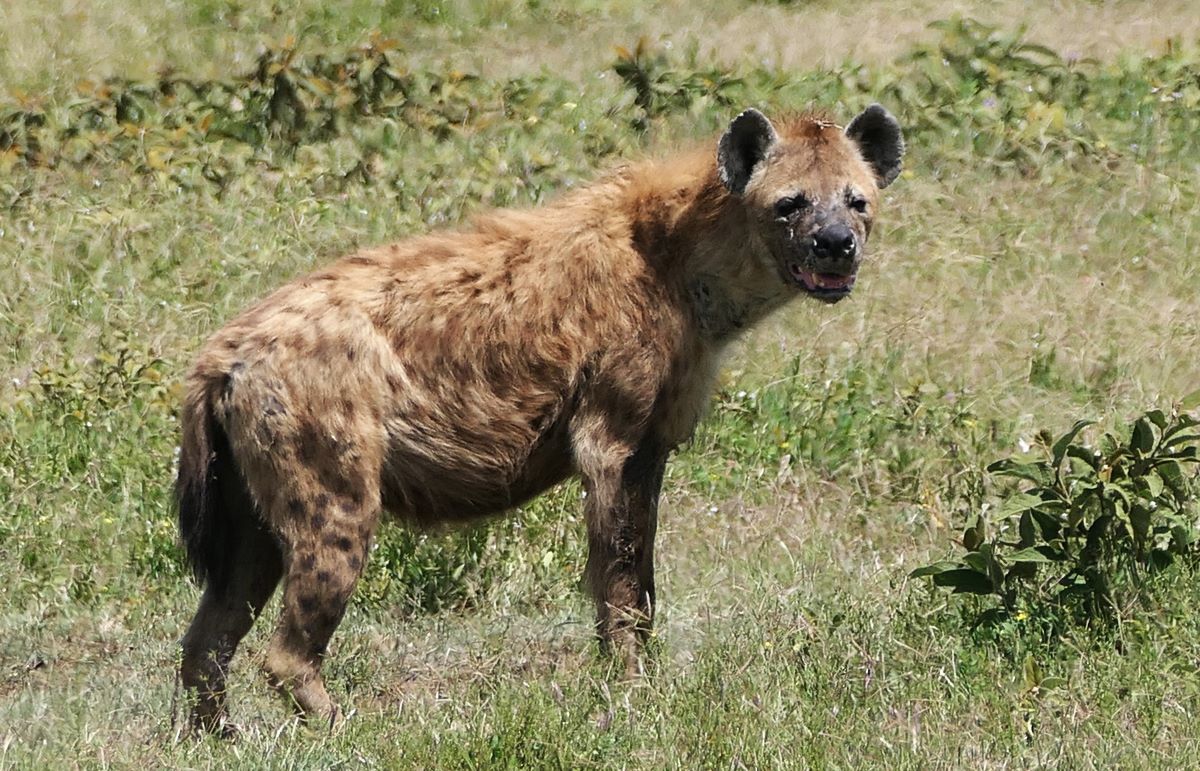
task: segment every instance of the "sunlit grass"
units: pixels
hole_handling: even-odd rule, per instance
[[[992,491],[982,465],[1087,416],[1107,428],[1200,387],[1197,175],[1195,16],[1170,3],[1149,19],[1138,4],[1065,3],[1030,10],[1010,4],[755,3],[689,4],[471,2],[298,4],[272,12],[270,3],[58,3],[0,6],[0,118],[36,105],[51,117],[54,163],[32,164],[0,138],[0,739],[0,766],[49,766],[726,767],[1153,767],[1185,764],[1196,755],[1196,580],[1187,568],[1166,576],[1147,603],[1105,635],[1081,630],[1054,648],[1034,644],[1017,625],[990,639],[968,630],[976,607],[904,578],[914,567],[949,553],[972,506]],[[817,101],[846,115],[872,97],[885,98],[911,129],[907,172],[888,194],[856,296],[834,308],[803,304],[777,315],[733,353],[709,418],[669,468],[660,529],[660,614],[654,678],[630,685],[614,679],[591,641],[591,610],[578,588],[584,554],[577,486],[568,485],[485,530],[421,537],[388,527],[327,663],[332,690],[356,714],[333,738],[292,724],[257,672],[271,613],[242,646],[231,685],[239,742],[177,743],[171,716],[175,644],[197,601],[181,566],[168,504],[180,375],[203,338],[255,297],[343,251],[458,221],[489,205],[533,205],[619,161],[706,137],[744,103],[779,110]],[[350,115],[332,135],[268,126],[258,143],[172,124],[191,108],[164,100],[140,127],[80,124],[106,75],[133,88],[168,66],[193,79],[219,78],[241,91],[263,48],[296,36],[297,66],[347,55],[378,30],[419,85],[401,112]],[[986,94],[952,94],[965,70],[890,61],[942,35],[924,23],[958,8],[1002,23],[1003,40],[1019,16],[1055,51],[1099,56],[1081,70],[1091,90],[1063,101],[1012,58],[1001,61]],[[630,48],[645,34],[660,91],[642,107],[612,68],[618,44]],[[1045,676],[1067,684],[1042,691],[1029,679],[1028,656]],[[1166,56],[1165,34],[1184,35]]]

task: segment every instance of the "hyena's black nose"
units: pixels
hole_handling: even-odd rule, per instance
[[[832,224],[819,229],[812,237],[812,248],[815,257],[837,260],[854,258],[857,250],[856,238],[850,228],[842,224]]]

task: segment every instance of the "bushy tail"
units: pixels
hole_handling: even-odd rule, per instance
[[[192,387],[186,398],[181,417],[182,436],[175,492],[179,529],[189,565],[197,582],[220,596],[224,595],[228,586],[232,555],[235,551],[239,529],[237,519],[248,514],[236,502],[246,499],[243,480],[237,470],[225,432],[213,413],[213,394],[207,387]]]

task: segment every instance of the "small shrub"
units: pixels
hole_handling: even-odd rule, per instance
[[[987,466],[990,475],[1021,480],[1026,484],[1006,497],[995,513],[984,507],[971,516],[962,537],[963,555],[914,570],[912,577],[930,576],[935,585],[994,598],[1000,605],[987,610],[978,621],[996,621],[1037,608],[1056,623],[1110,621],[1145,588],[1148,575],[1169,566],[1177,557],[1194,554],[1198,512],[1196,474],[1190,467],[1198,462],[1199,420],[1189,415],[1151,410],[1133,422],[1126,440],[1108,432],[1097,451],[1078,439],[1090,422],[1082,420],[1053,442],[1044,441],[1045,456],[1039,459],[1005,458]]]

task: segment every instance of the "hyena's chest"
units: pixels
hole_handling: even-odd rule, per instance
[[[720,353],[698,346],[673,367],[656,400],[653,421],[653,428],[667,446],[675,447],[688,441],[706,412],[711,398],[720,363]]]

